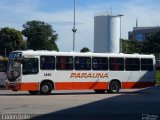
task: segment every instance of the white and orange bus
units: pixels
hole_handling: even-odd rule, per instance
[[[42,51],[35,51],[29,50],[27,51],[15,51],[10,53],[9,57],[8,72],[7,71],[8,80],[6,81],[8,88],[14,91],[29,91],[30,94],[50,94],[52,90],[93,90],[98,93],[103,93],[106,91],[113,93],[119,92],[120,89],[144,88],[147,87],[154,86],[156,78],[155,77],[156,73],[155,68],[155,59],[154,55],[125,54],[118,54],[96,53],[88,53],[66,52]]]
[[[4,57],[0,57],[0,86],[5,86],[5,81],[7,78],[6,74],[7,68],[7,63],[8,59]]]

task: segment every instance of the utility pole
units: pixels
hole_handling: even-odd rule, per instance
[[[76,27],[76,15],[75,11],[76,9],[76,5],[75,0],[74,1],[74,16],[73,29],[72,28],[73,34],[73,51],[75,51],[75,35],[77,30]]]

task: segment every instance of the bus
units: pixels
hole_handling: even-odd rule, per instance
[[[54,90],[93,90],[97,93],[105,93],[106,91],[110,93],[118,93],[120,89],[126,89],[143,88],[148,87],[155,86],[156,81],[155,56],[153,55],[127,54],[121,54],[123,53],[118,54],[100,53],[89,53],[67,52],[43,51],[38,51],[29,50],[25,51],[14,51],[9,54],[9,61],[8,65],[7,76],[8,80],[6,82],[8,89],[15,91],[29,91],[30,94],[43,94],[48,95]]]
[[[8,59],[3,57],[0,57],[0,86],[2,87],[3,86],[4,87],[5,85],[5,81],[7,77],[6,75],[7,67],[7,63]]]

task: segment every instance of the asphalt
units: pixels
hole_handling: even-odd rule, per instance
[[[96,94],[92,91],[56,91],[51,94],[52,95],[46,96],[39,95],[37,96],[30,95],[26,92],[14,92],[6,90],[0,90],[0,112],[3,119],[6,114],[23,114],[30,115],[31,120],[160,120],[160,85],[155,87],[148,88],[141,90],[123,90],[117,94],[107,94],[109,93],[101,94]]]

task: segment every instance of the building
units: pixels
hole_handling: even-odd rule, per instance
[[[121,15],[117,15],[105,13],[104,14],[98,15],[97,14],[94,18],[94,52],[97,53],[119,53],[120,51],[120,31],[121,33],[120,29]]]
[[[134,27],[132,32],[131,30],[128,34],[128,39],[133,39],[139,41],[146,41],[147,37],[152,34],[156,32],[159,32],[160,31],[160,27],[159,26],[155,27],[157,26],[153,27],[155,26],[151,27]]]

